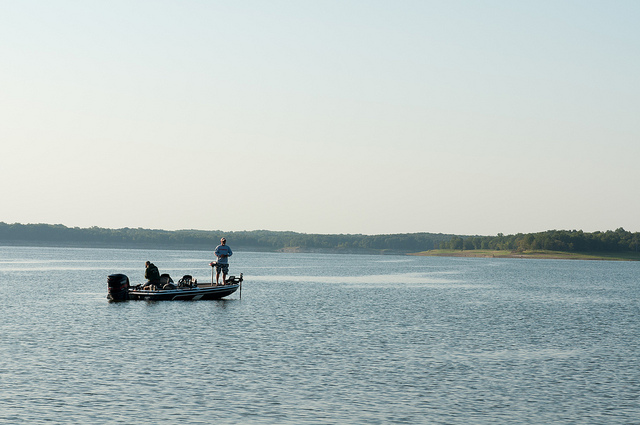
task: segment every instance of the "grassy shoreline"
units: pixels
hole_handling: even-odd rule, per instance
[[[640,252],[599,253],[578,253],[558,251],[549,251],[543,250],[516,252],[500,250],[432,250],[408,254],[416,256],[436,256],[478,258],[512,258],[535,259],[560,259],[583,260],[631,261],[640,261]]]

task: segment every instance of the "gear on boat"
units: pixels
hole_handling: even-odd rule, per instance
[[[184,275],[178,282],[178,288],[183,288],[187,287],[188,288],[192,288],[197,287],[197,279],[195,279],[190,275]]]

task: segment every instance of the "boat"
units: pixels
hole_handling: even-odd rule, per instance
[[[154,301],[177,300],[191,301],[202,300],[214,300],[229,296],[239,290],[241,295],[243,276],[241,272],[240,276],[228,276],[224,284],[217,285],[213,282],[199,283],[189,275],[185,275],[175,284],[168,274],[161,275],[161,280],[155,284],[148,284],[130,285],[129,278],[123,274],[112,274],[107,277],[108,289],[107,298],[111,301],[144,300]]]

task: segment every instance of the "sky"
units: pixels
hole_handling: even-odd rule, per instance
[[[276,0],[266,1],[142,0],[0,1],[0,221],[8,223],[44,223],[80,227],[224,230],[267,230],[327,234],[452,233],[466,236],[527,233],[558,229],[592,232],[618,229],[640,232],[640,1],[539,0],[505,1]]]

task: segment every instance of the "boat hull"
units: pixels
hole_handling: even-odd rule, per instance
[[[229,285],[191,288],[181,288],[170,290],[141,290],[130,288],[128,294],[128,300],[134,300],[166,301],[173,300],[193,301],[200,300],[214,300],[223,298],[232,294],[238,290],[240,286],[238,283],[233,285]]]

